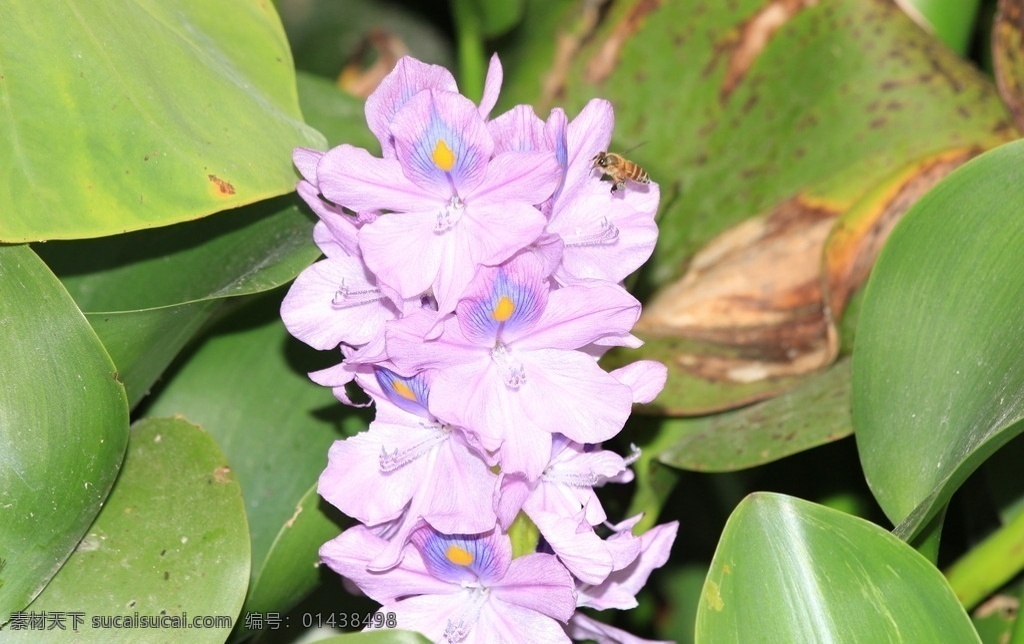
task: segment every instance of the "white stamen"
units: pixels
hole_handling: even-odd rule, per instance
[[[336,308],[348,308],[365,304],[380,300],[385,297],[378,288],[371,288],[353,291],[347,283],[346,278],[343,278],[332,300],[331,304]]]
[[[586,231],[579,227],[576,228],[573,235],[563,237],[565,245],[569,247],[596,246],[613,242],[619,237],[619,229],[609,221],[607,217],[603,217],[598,224],[599,228],[595,231]]]
[[[465,207],[464,202],[457,196],[452,196],[449,202],[443,209],[438,212],[434,228],[435,233],[440,233],[445,232],[455,226],[460,220]]]
[[[549,468],[543,472],[541,478],[548,482],[559,484],[569,487],[580,488],[592,488],[600,482],[601,478],[591,467],[588,472],[571,471],[566,468],[560,468],[555,466]]]
[[[465,640],[478,620],[490,591],[485,587],[466,585],[462,586],[468,590],[470,594],[466,606],[457,618],[448,620],[443,636],[448,643],[454,644]]]
[[[382,444],[379,460],[379,467],[382,472],[391,472],[417,460],[428,453],[435,447],[449,438],[451,431],[449,427],[436,423],[424,423],[420,425],[426,430],[431,432],[431,435],[413,446],[401,451],[397,449],[389,453]]]
[[[517,389],[526,383],[526,378],[525,369],[523,365],[515,360],[511,352],[504,344],[498,342],[490,352],[490,356],[492,360],[502,373],[506,386],[512,389]]]
[[[624,465],[627,467],[631,466],[634,463],[639,459],[642,453],[639,447],[632,442],[630,445],[630,454],[624,458]]]

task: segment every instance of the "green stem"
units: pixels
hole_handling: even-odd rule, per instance
[[[934,565],[937,563],[942,531],[947,508],[943,507],[941,511],[937,513],[935,517],[928,522],[911,544],[914,548]]]
[[[1020,512],[1008,523],[1003,526],[953,564],[946,572],[946,576],[952,588],[966,609],[970,610],[981,601],[1008,581],[1024,568],[1024,512]]]
[[[475,0],[453,0],[452,6],[457,42],[457,52],[459,67],[459,86],[462,93],[477,102],[482,96],[486,71],[486,56],[481,18]]]

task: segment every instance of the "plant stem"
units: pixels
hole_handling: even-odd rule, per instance
[[[1011,579],[1024,568],[1024,512],[1020,512],[1008,523],[1003,526],[949,567],[945,574],[952,588],[966,609],[970,610],[982,600]]]
[[[452,8],[457,40],[457,53],[459,65],[459,86],[462,93],[477,102],[482,96],[485,74],[486,53],[484,49],[484,39],[482,31],[482,21],[475,0],[453,0]]]

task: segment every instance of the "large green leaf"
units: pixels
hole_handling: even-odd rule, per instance
[[[757,493],[746,498],[733,512],[721,537],[703,591],[696,622],[696,642],[938,642],[963,643],[980,641],[971,623],[939,571],[915,550],[873,523],[809,502],[777,494]]]
[[[868,483],[885,512],[897,526],[897,534],[909,538],[947,501],[958,486],[991,454],[1024,428],[1024,342],[1024,227],[1020,223],[1024,203],[1024,140],[988,152],[951,175],[920,201],[893,232],[874,269],[865,294],[854,355],[853,415],[859,451]]]
[[[310,382],[305,373],[325,365],[324,358],[289,337],[277,313],[282,293],[277,291],[236,312],[197,347],[145,412],[153,416],[181,415],[209,431],[226,454],[242,488],[248,514],[252,548],[252,582],[246,610],[284,611],[317,583],[314,566],[319,546],[340,532],[309,491],[327,464],[327,452],[333,441],[366,428],[366,419],[335,400],[330,390]],[[303,562],[299,571],[287,570],[277,559],[287,562]],[[340,362],[340,353],[327,359]]]
[[[211,3],[200,0],[113,0],[98,2],[41,1],[5,3],[0,26],[0,144],[6,152],[0,159],[0,175],[6,177],[0,196],[7,209],[0,223],[0,240],[9,241],[95,237],[189,220],[291,191],[296,177],[289,157],[293,146],[321,147],[324,139],[301,121],[289,48],[272,3],[241,0]]]
[[[28,610],[36,613],[79,612],[85,620],[73,634],[71,617],[67,618],[67,639],[79,642],[173,641],[186,636],[188,642],[222,642],[229,633],[244,599],[249,569],[245,513],[235,475],[209,435],[181,419],[148,419],[133,426],[123,470],[104,508],[74,554]],[[151,629],[95,627],[93,620],[134,615],[184,617],[188,627]],[[37,629],[13,630],[5,641],[39,642],[43,636]],[[208,617],[228,618],[220,624],[194,627],[193,620]]]
[[[66,291],[34,253],[26,246],[0,246],[0,351],[3,367],[3,384],[0,388],[0,624],[6,622],[11,612],[21,610],[34,598],[68,557],[100,509],[116,477],[128,439],[128,411],[123,387],[118,383],[111,360]]]
[[[821,375],[778,397],[736,410],[692,419],[672,419],[664,422],[662,431],[673,437],[672,444],[656,456],[662,463],[684,469],[714,472],[738,470],[770,462],[798,452],[848,436],[852,431],[850,412],[850,360],[842,360]]]
[[[320,254],[312,241],[312,220],[299,206],[300,199],[293,195],[263,202],[204,219],[155,230],[146,230],[102,239],[53,242],[37,246],[40,254],[61,278],[102,339],[116,363],[132,404],[136,404],[183,346],[226,298],[265,291],[289,281]]]
[[[619,1],[600,11],[592,4],[561,4],[536,0],[528,4],[524,29],[531,37],[511,41],[506,62],[504,105],[514,101],[564,105],[571,117],[592,97],[608,98],[615,108],[616,126],[612,147],[620,151],[644,143],[629,156],[645,167],[661,187],[660,238],[653,257],[638,279],[638,294],[665,293],[689,270],[696,251],[753,216],[768,217],[775,224],[806,217],[808,229],[838,218],[877,187],[922,160],[919,173],[932,179],[956,165],[926,163],[958,150],[956,161],[1017,136],[1009,116],[990,81],[910,20],[888,0],[832,0],[828,2],[781,2],[766,0],[667,2]],[[834,357],[832,320],[822,301],[811,261],[811,275],[793,291],[801,296],[796,311],[805,315],[784,332],[809,324],[817,302],[817,334],[786,343],[787,333],[767,334],[763,320],[744,326],[741,316],[723,317],[693,328],[685,315],[636,333],[649,342],[631,356],[658,359],[670,367],[670,382],[654,405],[675,414],[702,414],[777,394],[798,384],[808,373]],[[723,272],[727,279],[759,286],[787,266],[790,253],[781,253],[780,262],[757,265],[752,272]],[[918,196],[905,194],[885,207],[895,219]],[[723,300],[734,305],[746,298],[744,291]],[[791,236],[796,240],[809,231],[795,225]],[[765,237],[771,241],[775,226],[768,225]],[[787,303],[788,291],[774,299]],[[765,305],[767,319],[776,311]]]

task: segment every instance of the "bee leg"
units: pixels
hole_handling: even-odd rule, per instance
[[[625,185],[625,181],[617,181],[613,183],[611,189],[611,193],[615,194],[614,193],[619,190],[623,190]]]

